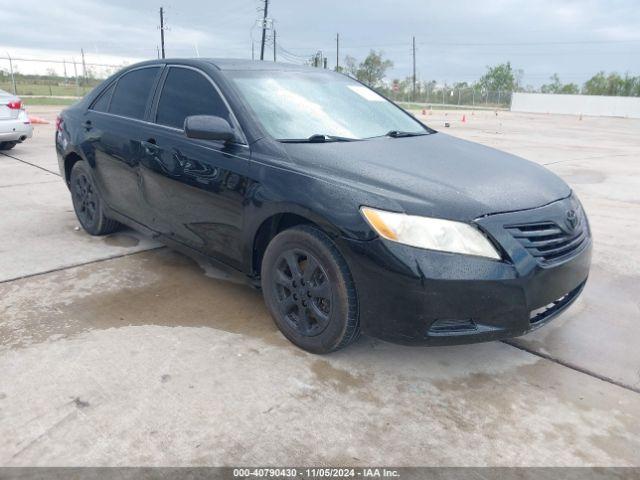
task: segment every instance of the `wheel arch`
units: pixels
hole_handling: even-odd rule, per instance
[[[312,212],[296,206],[271,212],[263,218],[251,232],[247,243],[250,247],[246,257],[248,260],[247,270],[250,276],[255,278],[259,277],[262,260],[267,247],[271,240],[279,233],[289,228],[299,225],[306,224],[314,226],[331,237],[335,238],[341,234],[340,230],[331,222]]]
[[[84,160],[79,154],[73,151],[67,154],[64,158],[64,171],[65,181],[68,186],[70,185],[70,179],[71,171],[74,165],[79,161]]]

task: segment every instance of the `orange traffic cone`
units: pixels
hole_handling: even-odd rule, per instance
[[[461,120],[462,123],[466,123],[466,116],[464,113]]]
[[[40,117],[34,116],[29,116],[29,120],[31,124],[49,124],[50,122]]]

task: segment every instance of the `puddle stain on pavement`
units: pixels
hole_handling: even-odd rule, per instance
[[[191,259],[173,251],[165,249],[69,269],[39,277],[0,285],[0,315],[4,320],[0,325],[0,348],[14,348],[44,341],[53,337],[58,339],[89,330],[114,328],[137,325],[208,327],[239,334],[254,336],[274,344],[285,344],[266,310],[260,292],[248,286],[211,278]]]
[[[588,388],[576,384],[576,371],[553,366],[550,361],[516,355],[505,345],[470,346],[466,349],[409,349],[366,339],[346,353],[322,358],[298,350],[280,335],[268,314],[259,291],[243,285],[212,279],[192,260],[166,248],[0,285],[0,349],[17,350],[37,344],[40,349],[80,335],[127,335],[131,326],[192,327],[215,329],[245,336],[252,347],[237,353],[238,361],[227,365],[261,371],[253,362],[282,362],[271,375],[276,382],[291,378],[291,384],[281,383],[291,404],[281,401],[263,409],[270,415],[288,415],[287,408],[329,409],[335,419],[361,412],[361,433],[369,438],[395,438],[400,449],[399,438],[422,438],[425,423],[440,437],[448,431],[460,432],[450,450],[465,449],[464,442],[474,438],[490,439],[494,445],[526,438],[539,452],[541,448],[564,451],[564,457],[587,463],[595,458],[627,464],[638,444],[637,408],[604,394],[610,384]],[[72,401],[77,408],[90,413],[95,399],[80,392]],[[178,378],[163,371],[153,379],[165,388],[177,388]],[[483,349],[492,351],[494,363],[472,362],[466,356]],[[405,459],[406,451],[395,451],[390,443],[390,455]],[[278,347],[275,354],[259,345]],[[233,346],[219,346],[221,355]],[[183,385],[182,393],[192,391]],[[276,373],[282,367],[287,373]]]
[[[105,244],[112,246],[128,248],[134,247],[139,244],[140,240],[134,236],[130,234],[124,233],[114,233],[103,238]]]

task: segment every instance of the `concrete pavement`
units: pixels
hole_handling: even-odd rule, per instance
[[[281,336],[268,315],[258,291],[216,278],[218,273],[128,230],[97,240],[77,230],[68,193],[57,176],[51,126],[38,126],[33,139],[0,157],[0,396],[0,465],[372,465],[640,465],[640,350],[640,309],[637,292],[640,256],[634,249],[640,205],[638,152],[640,121],[499,113],[466,111],[467,123],[458,122],[462,112],[439,112],[424,118],[440,131],[501,148],[545,164],[565,178],[578,193],[590,217],[595,238],[594,267],[585,292],[571,309],[542,329],[514,341],[514,346],[499,342],[447,348],[407,348],[365,338],[346,350],[323,357],[299,351]],[[55,110],[41,106],[33,113],[54,119]],[[450,129],[441,128],[445,120],[453,123]]]

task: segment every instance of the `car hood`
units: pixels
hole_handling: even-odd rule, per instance
[[[459,220],[471,220],[488,214],[535,208],[568,196],[571,192],[566,183],[544,167],[516,156],[495,149],[440,133],[428,135],[398,138],[385,137],[353,142],[293,143],[282,144],[292,160],[302,171],[324,177],[332,177],[337,181],[374,194],[377,207],[403,209],[406,213]]]

